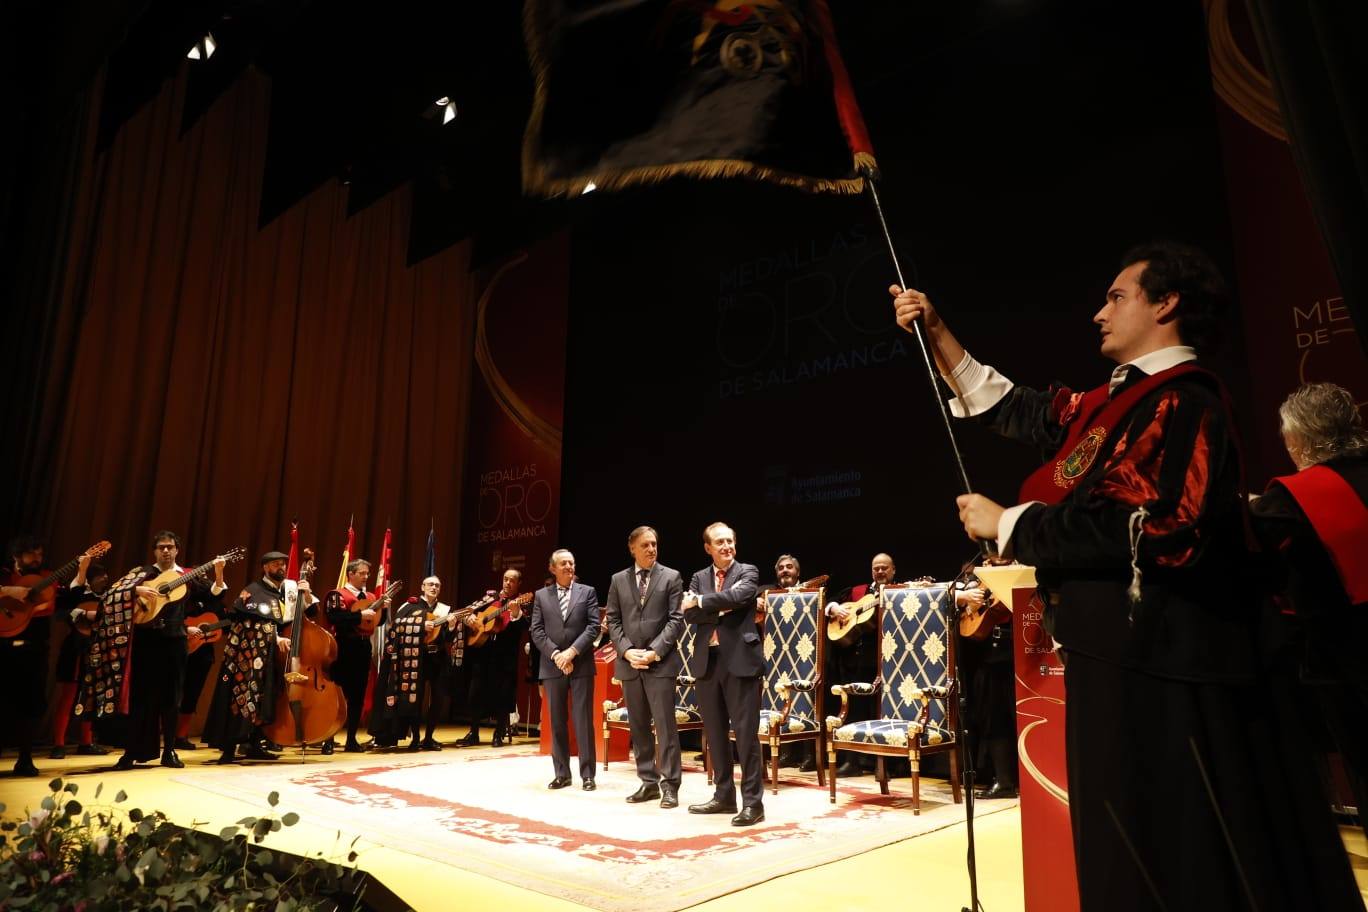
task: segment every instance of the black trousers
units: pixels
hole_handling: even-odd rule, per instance
[[[332,667],[332,676],[343,691],[348,703],[347,722],[347,737],[349,741],[355,739],[362,715],[372,653],[370,641],[359,637],[343,636],[338,638],[338,656]]]
[[[676,682],[673,676],[668,677],[640,674],[635,678],[621,681],[629,717],[632,747],[639,777],[643,783],[654,784],[663,783],[678,789],[681,779],[681,751],[674,709],[676,700]]]
[[[568,729],[570,724],[574,724],[581,780],[595,779],[596,751],[596,733],[594,729],[592,704],[594,679],[592,675],[573,677],[559,676],[542,680],[552,728],[552,757],[555,777],[570,778]]]
[[[478,648],[465,650],[462,666],[458,669],[453,679],[460,717],[468,722],[472,733],[478,734],[481,723],[484,719],[493,717],[495,721],[495,733],[502,734],[506,729],[507,713],[499,710],[499,688],[500,680],[498,673],[500,655],[495,641]]]
[[[730,732],[735,731],[736,751],[742,770],[741,803],[743,807],[762,807],[764,785],[763,776],[763,757],[759,739],[760,677],[736,677],[724,669],[716,667],[716,648],[710,648],[708,674],[696,685],[710,757],[714,768],[714,798],[729,803],[736,802]]]
[[[1070,651],[1064,668],[1067,699],[1066,739],[1070,808],[1082,911],[1283,909],[1362,910],[1363,904],[1312,765],[1310,750],[1290,698],[1296,692],[1290,681],[1267,680],[1248,684],[1179,681],[1155,676]]]
[[[0,747],[10,746],[17,747],[21,754],[29,752],[35,730],[46,709],[47,663],[49,644],[47,639],[26,639],[21,636],[17,638],[0,638],[0,686],[6,696],[0,700]]]
[[[214,663],[214,649],[206,644],[187,656],[185,669],[182,698],[180,702],[179,713],[188,715],[195,714],[204,686]]]
[[[134,628],[133,651],[128,674],[132,675],[129,685],[130,714],[125,754],[138,761],[155,760],[163,751],[174,749],[187,657],[185,636],[167,636],[157,629]]]

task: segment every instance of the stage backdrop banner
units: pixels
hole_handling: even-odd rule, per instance
[[[1245,418],[1245,438],[1255,443],[1248,455],[1250,487],[1258,491],[1267,479],[1292,469],[1278,432],[1277,407],[1302,383],[1332,381],[1350,390],[1361,407],[1368,402],[1368,364],[1297,170],[1280,112],[1249,27],[1244,4],[1207,0],[1209,43],[1224,166],[1234,240],[1236,293],[1249,365],[1253,413]]]
[[[505,568],[522,570],[524,592],[542,587],[551,551],[560,545],[561,446],[567,350],[569,237],[562,233],[519,252],[479,274],[475,335],[476,372],[472,380],[462,541],[458,587],[450,602],[465,604],[498,587]],[[529,688],[519,673],[518,713],[525,719],[536,718],[538,707],[535,685]]]

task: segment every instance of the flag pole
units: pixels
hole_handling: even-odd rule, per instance
[[[923,318],[918,317],[911,325],[922,356],[933,396],[937,404],[954,459],[964,494],[974,493],[953,428],[949,410],[938,383],[938,376],[923,329]],[[894,269],[899,287],[906,290],[907,286],[900,264],[894,242],[886,220],[877,189],[873,169],[865,168],[864,181],[874,208]],[[981,540],[979,544],[985,556],[994,556],[995,549],[990,541]]]

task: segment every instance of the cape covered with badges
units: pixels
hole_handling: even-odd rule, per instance
[[[137,597],[136,588],[150,576],[149,568],[139,567],[130,571],[103,594],[88,649],[74,713],[78,716],[100,718],[117,713],[127,714],[133,647],[133,610]]]

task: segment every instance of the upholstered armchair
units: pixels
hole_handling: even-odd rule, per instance
[[[773,590],[766,595],[766,613],[763,629],[763,648],[767,671],[762,685],[759,736],[770,745],[770,783],[773,793],[778,793],[778,773],[782,746],[795,742],[812,741],[816,754],[819,785],[826,782],[821,760],[824,754],[825,734],[822,725],[825,704],[822,674],[826,638],[823,587]]]
[[[879,638],[879,675],[875,681],[838,683],[830,691],[841,698],[840,715],[826,717],[830,800],[836,802],[837,753],[844,750],[878,756],[877,776],[882,794],[889,794],[886,757],[905,757],[909,760],[914,813],[920,813],[920,769],[922,756],[948,751],[954,803],[962,802],[959,772],[959,757],[955,737],[957,716],[954,672],[955,634],[947,625],[953,592],[946,583],[889,585],[883,591],[876,621]],[[877,694],[880,710],[878,719],[846,723],[850,696]]]
[[[703,724],[696,691],[696,674],[702,674],[706,669],[699,664],[707,662],[706,654],[695,660],[695,625],[686,624],[677,647],[683,659],[683,666],[676,680],[677,690],[675,713],[677,730],[681,732],[693,730],[703,731]],[[630,731],[630,726],[628,709],[623,698],[616,701],[605,700],[603,704],[604,770],[608,768],[608,744],[613,730]],[[711,784],[711,767],[708,759],[706,737],[703,741],[704,767]],[[615,678],[614,683],[622,683]]]

